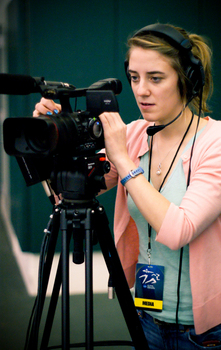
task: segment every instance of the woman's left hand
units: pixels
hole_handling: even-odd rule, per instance
[[[126,145],[126,133],[127,129],[126,125],[122,120],[118,112],[103,112],[99,117],[102,123],[104,134],[105,146],[108,159],[117,167],[117,163],[124,157],[128,157]]]

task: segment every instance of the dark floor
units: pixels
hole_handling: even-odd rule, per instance
[[[0,216],[0,350],[20,350],[24,349],[26,333],[29,320],[34,302],[34,298],[29,296],[27,293],[15,259],[12,253],[10,243],[2,221]],[[94,295],[94,341],[109,340],[131,340],[123,317],[117,299],[112,300],[108,300],[107,295],[99,294]],[[71,343],[85,342],[85,338],[84,299],[84,295],[71,296],[70,301],[71,323]],[[51,346],[56,346],[61,344],[61,316],[60,299],[57,307],[49,344]],[[124,349],[132,349],[128,346],[104,346],[100,347],[94,347],[94,349],[113,349],[117,350]],[[44,313],[42,320],[42,330],[44,327],[44,319],[47,312],[47,306],[50,298],[46,298]],[[40,342],[42,332],[40,332],[39,342]]]

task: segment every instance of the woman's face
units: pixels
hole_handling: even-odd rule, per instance
[[[131,77],[131,85],[136,101],[144,119],[148,121],[152,121],[158,124],[163,124],[167,123],[176,117],[181,112],[183,105],[178,86],[178,75],[170,63],[170,59],[156,51],[149,49],[144,49],[140,47],[133,47],[130,52],[129,65],[128,70]]]

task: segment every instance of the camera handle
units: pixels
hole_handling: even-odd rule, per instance
[[[62,109],[62,112],[65,113],[71,113],[73,112],[70,102],[70,97],[68,96],[60,96],[59,98]]]

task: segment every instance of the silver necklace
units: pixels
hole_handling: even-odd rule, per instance
[[[179,139],[172,147],[163,159],[159,162],[156,173],[158,176],[162,173],[162,163],[167,157],[172,150],[177,144],[179,141]],[[158,143],[157,141],[157,147],[158,157],[159,159],[159,154]]]

